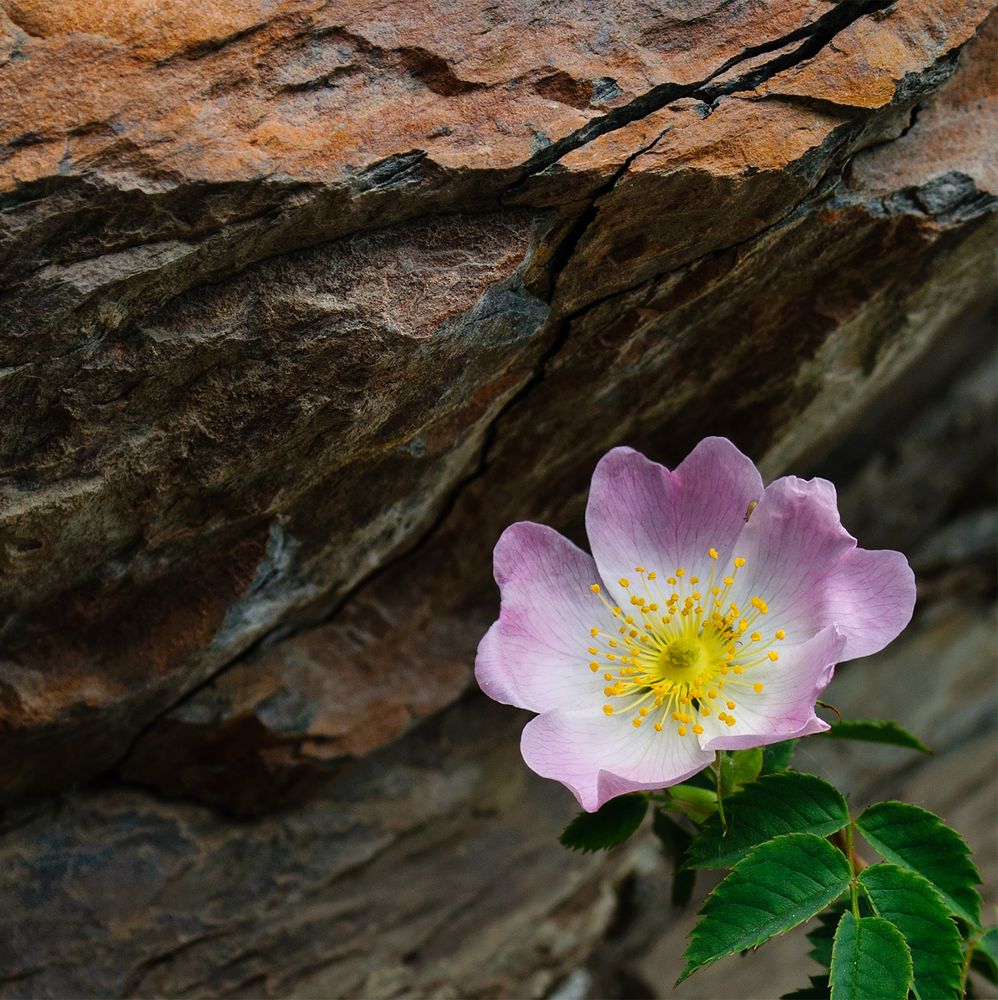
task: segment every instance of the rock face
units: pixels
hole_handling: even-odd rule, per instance
[[[543,847],[571,807],[546,786],[515,781],[515,725],[467,696],[475,645],[495,612],[488,553],[506,523],[535,518],[577,533],[588,475],[601,452],[624,440],[671,464],[705,433],[725,433],[773,473],[822,469],[883,483],[848,455],[883,454],[884,414],[933,395],[981,349],[971,333],[993,294],[990,260],[998,183],[993,161],[995,19],[987,2],[631,3],[372,5],[295,0],[95,4],[0,0],[0,802],[8,805],[6,842],[20,885],[46,883],[47,903],[20,893],[5,912],[31,916],[0,963],[0,990],[17,995],[545,993],[615,920],[613,891],[629,862],[566,861]],[[911,484],[931,516],[895,519],[872,544],[912,545],[911,522],[931,532],[951,514],[965,472],[949,456],[950,486]],[[455,917],[442,902],[420,908],[454,853],[499,858],[491,872],[466,859],[450,875]],[[391,921],[392,870],[411,885],[407,919],[427,926],[411,936]],[[525,920],[548,920],[544,948],[515,929]],[[148,893],[114,889],[118,862]],[[94,778],[98,783],[65,799],[33,799]],[[68,940],[100,952],[92,962],[66,958]],[[463,928],[457,951],[438,936],[452,918]]]

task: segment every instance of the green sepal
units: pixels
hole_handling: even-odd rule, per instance
[[[826,738],[857,741],[891,745],[916,750],[923,753],[932,753],[933,751],[914,735],[906,731],[895,722],[882,720],[846,720],[830,724],[831,728],[821,735]]]
[[[584,852],[592,852],[609,849],[626,841],[641,825],[648,807],[648,800],[644,794],[627,794],[609,800],[595,813],[582,812],[570,822],[560,837],[560,843],[567,848]]]
[[[732,866],[757,846],[777,836],[790,833],[807,833],[826,836],[843,828],[849,821],[848,808],[842,795],[830,784],[815,776],[800,772],[781,772],[759,778],[725,801],[727,831],[723,831],[719,818],[715,816],[708,819],[688,850],[687,868],[722,868]]]
[[[699,921],[693,929],[684,957],[687,963],[678,980],[677,985],[698,969],[724,956],[755,947],[809,919],[836,900],[848,887],[850,879],[849,863],[843,854],[822,837],[811,834],[793,833],[777,837],[757,847],[737,864],[707,897]]]
[[[948,907],[937,890],[918,873],[890,864],[878,864],[865,869],[859,876],[859,884],[864,891],[875,916],[888,920],[901,932],[911,952],[913,965],[913,990],[916,1000],[940,1000],[961,997],[963,954],[961,938]]]
[[[725,799],[743,785],[752,781],[757,778],[761,770],[763,762],[763,752],[761,747],[746,750],[734,751],[720,751],[718,758],[718,765],[720,769],[720,781],[722,794]]]
[[[933,813],[910,804],[898,802],[885,802],[868,807],[856,822],[856,827],[873,848],[889,862],[916,872],[931,882],[940,893],[952,912],[979,928],[980,922],[980,896],[974,886],[982,881],[970,857],[970,851],[960,835]]]
[[[887,920],[877,917],[856,917],[848,910],[843,913],[834,938],[830,976],[831,1000],[906,1000],[912,980],[912,962],[908,947],[900,931]]]
[[[798,740],[788,740],[763,747],[763,763],[761,771],[762,776],[788,769],[796,748]]]
[[[717,812],[717,796],[714,790],[698,787],[686,783],[672,786],[665,790],[669,795],[671,803],[678,809],[699,823],[705,820]]]

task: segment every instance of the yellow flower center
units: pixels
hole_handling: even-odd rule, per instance
[[[659,733],[672,724],[680,736],[703,734],[703,719],[713,715],[728,728],[737,725],[735,696],[750,688],[761,694],[765,685],[743,678],[751,669],[780,659],[772,644],[786,637],[783,628],[772,631],[760,627],[769,607],[761,597],[752,596],[744,609],[729,599],[737,576],[747,560],[736,556],[729,574],[717,577],[718,552],[710,547],[711,573],[705,584],[679,567],[663,581],[656,571],[636,566],[637,582],[622,577],[618,584],[631,595],[627,607],[612,606],[595,583],[590,588],[619,623],[615,633],[595,626],[590,629],[589,670],[603,675],[606,715],[629,714],[634,728],[649,722]]]

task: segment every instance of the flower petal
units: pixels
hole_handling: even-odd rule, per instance
[[[484,692],[497,701],[537,712],[578,703],[601,705],[603,680],[587,668],[591,627],[614,628],[614,620],[589,586],[599,580],[593,559],[552,528],[528,522],[517,522],[506,529],[494,548],[494,574],[501,591],[501,614],[480,643],[476,660],[476,680]]]
[[[725,560],[743,527],[748,504],[763,495],[763,482],[753,463],[727,439],[715,437],[703,439],[673,472],[627,447],[614,448],[601,459],[593,475],[586,515],[587,530],[593,554],[605,582],[621,604],[627,601],[626,592],[617,584],[620,577],[633,578],[635,566],[643,565],[665,578],[681,565],[692,575],[707,576],[711,561],[707,550],[713,546]]]
[[[715,755],[700,749],[695,739],[679,737],[675,731],[656,732],[649,722],[637,730],[626,717],[605,717],[597,710],[562,709],[540,715],[527,724],[521,737],[521,751],[527,765],[539,775],[560,781],[573,793],[584,810],[594,812],[610,799],[627,792],[662,788],[681,782],[710,764]]]
[[[770,484],[737,542],[737,554],[748,561],[737,582],[737,599],[746,604],[751,596],[761,597],[770,607],[765,624],[787,631],[787,643],[806,641],[828,625],[837,624],[847,639],[841,660],[867,655],[884,647],[899,634],[911,618],[915,597],[914,576],[903,555],[896,552],[857,549],[855,539],[841,526],[834,487],[823,479],[804,480],[787,476]]]
[[[706,731],[698,737],[704,750],[751,748],[824,731],[830,727],[814,713],[815,701],[830,682],[847,640],[846,636],[835,626],[828,626],[808,642],[781,650],[779,661],[750,667],[742,675],[725,677],[724,695],[735,701],[737,708],[730,712],[738,719],[736,725],[730,728],[714,715],[700,721]],[[754,683],[763,683],[763,692],[754,691]]]

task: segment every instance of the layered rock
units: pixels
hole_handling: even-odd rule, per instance
[[[200,800],[241,816],[302,804],[254,829],[306,854],[322,839],[293,823],[331,824],[353,774],[395,773],[413,746],[437,747],[433,728],[386,749],[420,719],[439,713],[468,738],[460,757],[477,774],[512,758],[510,732],[475,750],[474,735],[497,724],[475,700],[463,701],[477,640],[495,612],[488,553],[505,524],[531,517],[577,533],[588,475],[601,452],[624,440],[671,464],[705,433],[727,434],[773,473],[814,468],[890,396],[924,386],[994,294],[988,266],[998,183],[988,149],[994,123],[994,21],[987,2],[751,4],[496,6],[470,0],[436,11],[303,0],[102,4],[0,0],[0,726],[0,801],[11,803],[93,777]],[[127,839],[132,816],[198,829],[150,849],[153,860],[210,855],[221,866],[243,830],[195,807],[155,805],[140,791],[89,791],[57,823],[45,806],[18,807],[12,839],[51,836],[73,847],[90,814],[107,840]],[[50,976],[55,954],[20,963],[13,989],[101,993],[264,990],[253,974],[194,971],[159,980],[106,954],[103,979]],[[468,815],[481,785],[456,779],[428,816],[406,805],[396,831],[445,828],[450,811]],[[207,929],[161,921],[162,938],[131,937],[131,947],[166,955],[202,934],[235,934],[235,909]],[[291,980],[267,974],[266,991],[287,991],[319,957],[325,903]],[[532,987],[543,993],[603,928],[596,921]],[[383,957],[413,989],[431,987],[393,943]],[[539,801],[510,790],[501,823],[524,824]],[[289,877],[274,872],[272,887],[247,890],[264,908]],[[512,991],[512,966],[473,988]],[[366,985],[360,964],[349,988],[387,994],[397,985]],[[366,837],[360,822],[344,834],[348,855]],[[590,887],[618,877],[580,864]],[[438,757],[411,789],[452,765]],[[384,799],[370,824],[391,826]]]

